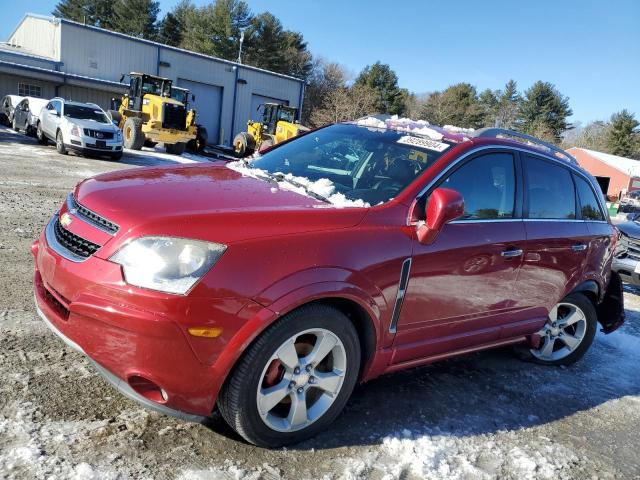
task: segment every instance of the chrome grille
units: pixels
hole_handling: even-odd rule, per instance
[[[73,254],[83,258],[87,258],[94,254],[100,247],[100,246],[73,233],[67,230],[60,224],[59,218],[55,221],[54,230],[55,237],[59,244]]]
[[[73,194],[68,194],[67,205],[68,209],[73,211],[74,214],[91,224],[111,234],[117,233],[119,229],[118,225],[110,221],[98,214],[78,203]]]
[[[102,140],[109,140],[113,139],[115,133],[111,132],[107,132],[85,128],[83,130],[85,135],[94,138]]]

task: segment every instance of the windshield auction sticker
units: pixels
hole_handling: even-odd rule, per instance
[[[442,152],[450,146],[448,144],[424,138],[411,136],[402,136],[397,142],[397,143],[420,147],[439,152]]]

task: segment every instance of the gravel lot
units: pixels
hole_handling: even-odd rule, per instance
[[[640,293],[629,289],[625,296],[628,319],[623,329],[609,336],[599,334],[589,354],[570,369],[547,368],[518,361],[508,349],[481,353],[377,379],[358,388],[344,413],[327,433],[294,448],[270,451],[244,444],[217,419],[206,425],[185,423],[145,410],[119,395],[94,372],[87,361],[51,334],[37,317],[33,305],[31,243],[77,181],[99,173],[133,166],[204,160],[197,157],[183,158],[153,152],[127,153],[121,163],[57,154],[53,146],[41,147],[34,140],[0,127],[0,299],[0,478],[142,478],[221,479],[336,478],[411,479],[640,478]]]

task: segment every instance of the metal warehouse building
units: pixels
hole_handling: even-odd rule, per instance
[[[257,119],[259,105],[266,102],[277,102],[301,109],[304,87],[303,80],[204,55],[63,19],[27,14],[9,37],[6,43],[0,44],[0,97],[9,94],[36,96],[46,98],[57,96],[80,101],[92,101],[108,109],[111,98],[125,92],[127,86],[119,83],[122,74],[134,71],[154,74],[172,79],[175,85],[187,88],[196,96],[193,106],[198,112],[198,122],[206,127],[212,144],[231,145],[234,134],[245,129],[248,119]]]

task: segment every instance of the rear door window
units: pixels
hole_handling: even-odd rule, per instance
[[[559,219],[570,220],[576,218],[576,200],[575,189],[571,174],[568,169],[550,162],[531,156],[525,156],[524,166],[526,182],[525,190],[527,195],[528,213],[528,218],[537,219]]]
[[[574,178],[578,194],[580,206],[580,211],[582,219],[587,220],[603,221],[605,219],[593,189],[586,180],[579,176],[574,175]]]

